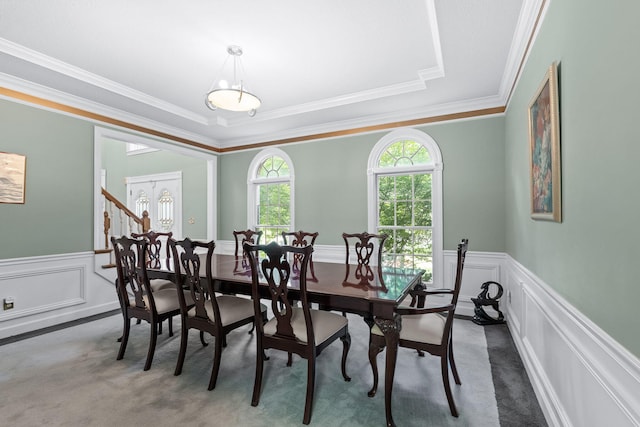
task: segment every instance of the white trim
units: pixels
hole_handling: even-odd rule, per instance
[[[280,149],[271,147],[260,151],[254,157],[248,169],[247,180],[247,229],[255,229],[257,221],[255,209],[253,209],[257,195],[256,192],[256,184],[263,183],[288,182],[290,185],[290,224],[291,230],[295,230],[295,173],[293,163],[291,159],[285,152]],[[276,156],[280,157],[287,163],[289,170],[289,176],[275,179],[256,179],[258,169],[264,160],[271,156]]]
[[[102,209],[103,205],[101,191],[101,170],[102,166],[101,151],[101,144],[110,140],[142,144],[163,150],[167,150],[188,156],[203,159],[208,162],[207,167],[207,175],[208,179],[206,192],[207,196],[207,235],[213,236],[217,235],[217,190],[217,156],[211,153],[178,145],[168,140],[151,138],[146,136],[103,127],[95,126],[94,131],[94,248],[103,248],[103,218]]]
[[[433,279],[433,283],[442,283],[443,277],[443,208],[442,185],[442,171],[443,167],[441,151],[436,141],[427,133],[411,128],[401,128],[388,133],[378,141],[371,151],[368,159],[367,182],[367,193],[368,229],[370,233],[375,233],[377,222],[377,211],[376,176],[380,173],[391,173],[414,172],[418,170],[432,173],[432,218]],[[389,145],[397,141],[411,139],[423,145],[428,151],[431,157],[431,163],[418,167],[405,167],[383,168],[378,167],[379,159]]]
[[[119,307],[113,281],[108,282],[94,273],[94,253],[89,252],[0,260],[0,285],[4,297],[14,297],[14,309],[0,312],[0,339],[115,309]]]
[[[550,426],[586,426],[607,425],[619,427],[640,425],[640,360],[623,347],[540,279],[515,260],[508,258],[509,270],[507,276],[507,317],[512,335],[526,368],[548,422]]]

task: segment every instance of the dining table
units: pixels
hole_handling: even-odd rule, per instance
[[[395,309],[413,288],[422,286],[422,277],[425,270],[386,265],[374,266],[324,262],[317,262],[312,259],[308,267],[306,283],[308,302],[316,303],[324,309],[353,313],[362,316],[369,326],[376,324],[384,334],[386,345],[385,372],[385,410],[387,426],[394,426],[391,404],[399,336],[401,328],[401,317],[395,313]],[[211,268],[214,292],[251,295],[251,267],[246,257],[226,254],[213,254]],[[147,268],[149,278],[167,278],[176,281],[172,262],[163,262],[160,268]],[[299,278],[293,270],[289,282],[289,297],[295,300],[299,293]],[[264,295],[267,299],[268,288],[265,281]],[[203,253],[201,259],[203,266],[207,259]]]

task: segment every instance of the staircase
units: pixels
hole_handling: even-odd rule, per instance
[[[104,248],[99,248],[94,250],[96,255],[101,255],[108,254],[108,262],[102,265],[103,269],[116,267],[112,256],[113,250],[111,247],[110,237],[114,236],[119,237],[125,235],[129,236],[132,233],[147,233],[150,229],[150,221],[148,211],[143,211],[141,218],[131,211],[121,202],[106,190],[102,187],[101,192],[103,197],[104,213],[103,225],[104,241]]]

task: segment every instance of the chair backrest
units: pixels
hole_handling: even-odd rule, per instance
[[[380,266],[382,263],[382,254],[384,243],[389,236],[386,234],[371,234],[367,232],[361,233],[343,233],[342,236],[345,242],[346,254],[346,264],[350,264],[350,255],[352,251],[356,253],[356,265],[375,265]],[[372,258],[375,252],[375,257]]]
[[[212,258],[215,247],[215,241],[205,242],[193,241],[188,238],[183,239],[185,240],[177,241],[173,239],[169,239],[168,243],[171,250],[174,266],[174,271],[180,271],[183,277],[182,286],[178,291],[178,296],[182,313],[186,313],[189,308],[186,303],[185,296],[185,291],[190,294],[195,304],[195,317],[208,321],[215,321],[217,325],[221,325],[219,310],[216,299],[210,297],[215,294],[213,290],[212,267]],[[202,265],[201,258],[197,250],[199,248],[206,249],[205,266],[205,278],[202,277]],[[214,310],[215,319],[210,319],[205,308],[205,302],[211,300]],[[181,289],[185,289],[184,293]]]
[[[244,256],[243,248],[243,244],[246,242],[253,244],[259,245],[261,236],[262,236],[263,232],[262,230],[258,231],[249,229],[247,230],[239,230],[241,231],[234,230],[233,233],[235,241],[235,256]]]
[[[284,245],[295,246],[295,247],[314,246],[315,241],[319,234],[318,232],[307,232],[300,230],[299,231],[287,232],[282,232],[283,241]]]
[[[167,243],[173,236],[173,232],[161,232],[149,231],[145,233],[133,233],[130,235],[134,238],[143,238],[147,240],[149,244],[148,247],[146,262],[148,268],[161,268],[161,260],[165,257],[167,265],[167,268],[170,267],[170,249]],[[165,247],[165,251],[163,255],[162,251],[163,240]]]
[[[319,234],[318,232],[307,232],[300,230],[301,231],[287,232],[282,231],[283,244],[286,245],[297,247],[313,246]],[[293,262],[292,269],[296,275],[295,279],[299,275],[300,267],[300,255],[296,253],[293,257]],[[309,261],[309,267],[310,277],[306,278],[309,280],[317,280],[314,272],[312,255]]]
[[[117,273],[118,278],[117,283],[118,293],[123,305],[143,309],[155,310],[155,304],[150,287],[145,260],[148,246],[148,241],[144,239],[133,239],[123,236],[119,238],[111,237],[111,241],[114,249]],[[147,306],[147,300],[151,306]]]
[[[260,316],[260,297],[265,294],[259,290],[261,277],[268,287],[271,303],[272,312],[277,320],[276,332],[274,336],[284,341],[289,341],[294,345],[298,345],[299,341],[294,335],[291,322],[293,310],[291,300],[288,296],[290,289],[288,285],[291,277],[291,265],[290,260],[295,256],[299,256],[300,264],[300,274],[298,279],[300,295],[295,299],[300,300],[305,319],[307,334],[306,343],[311,345],[315,342],[309,304],[306,291],[306,271],[313,248],[312,246],[297,247],[291,246],[280,246],[276,242],[272,242],[267,245],[253,245],[248,243],[244,243],[244,250],[249,260],[252,273],[252,295],[256,316]],[[257,322],[257,329],[260,334],[264,333],[261,322]]]
[[[454,290],[451,303],[455,306],[457,305],[458,296],[460,291],[462,280],[464,264],[466,256],[468,245],[468,239],[464,237],[458,245],[457,250],[457,257],[456,276],[454,284]]]

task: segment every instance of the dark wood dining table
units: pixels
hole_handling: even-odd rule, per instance
[[[386,266],[374,267],[312,261],[307,272],[307,294],[309,301],[327,309],[358,314],[371,326],[374,322],[384,334],[386,343],[385,378],[385,409],[387,426],[394,426],[391,407],[391,401],[401,320],[395,313],[395,308],[407,295],[411,289],[421,284],[421,280],[424,270]],[[246,257],[222,254],[214,254],[212,260],[212,272],[215,292],[251,295],[251,270]],[[164,262],[161,269],[148,269],[149,278],[173,278],[172,265],[166,267]],[[295,299],[300,279],[292,272],[290,283],[290,296]],[[203,263],[207,260],[203,254],[201,258]]]

